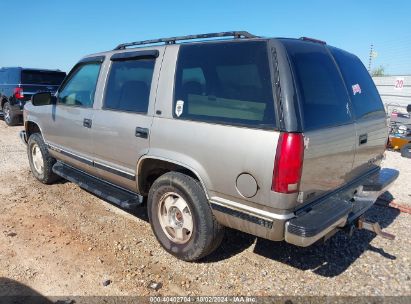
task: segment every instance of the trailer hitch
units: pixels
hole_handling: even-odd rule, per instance
[[[394,240],[395,239],[395,235],[382,231],[381,227],[380,227],[379,223],[375,223],[369,222],[362,217],[360,217],[357,222],[357,227],[358,229],[362,229],[374,232],[377,235],[390,240]]]

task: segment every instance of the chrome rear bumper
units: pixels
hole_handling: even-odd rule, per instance
[[[250,206],[211,196],[210,205],[217,220],[223,225],[260,237],[275,241],[285,240],[287,242],[298,246],[305,247],[310,245],[323,238],[327,238],[343,227],[353,226],[358,220],[375,202],[380,195],[395,181],[399,174],[397,170],[376,168],[373,171],[338,190],[297,210],[285,210],[281,213],[274,209],[264,209],[256,205]]]
[[[337,229],[352,224],[372,206],[380,195],[396,180],[399,174],[397,170],[385,168],[381,169],[365,178],[357,187],[357,192],[351,200],[344,199],[337,193],[320,201],[305,207],[296,213],[296,217],[290,220],[285,223],[285,233],[284,237],[287,242],[298,246],[305,247],[310,245],[331,233]]]

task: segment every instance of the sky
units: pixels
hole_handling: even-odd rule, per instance
[[[212,0],[137,1],[71,0],[0,0],[0,13],[2,17],[0,28],[0,66],[21,66],[26,67],[60,69],[68,72],[75,63],[85,55],[113,49],[118,43],[172,36],[236,30],[245,30],[259,36],[296,38],[304,36],[320,39],[331,45],[347,50],[359,56],[367,67],[371,43],[377,53],[377,57],[373,59],[372,69],[383,66],[388,74],[411,74],[411,0],[382,1],[350,0],[339,1],[325,0],[300,1]]]

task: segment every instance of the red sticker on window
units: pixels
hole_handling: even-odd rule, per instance
[[[361,94],[361,88],[359,84],[355,84],[353,85],[352,86],[353,93],[354,97],[357,93],[360,94]]]

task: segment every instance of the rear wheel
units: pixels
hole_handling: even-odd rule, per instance
[[[223,227],[215,219],[204,192],[198,181],[187,175],[176,172],[170,172],[161,176],[155,181],[150,189],[148,199],[148,214],[153,231],[156,237],[165,250],[180,259],[187,261],[192,261],[197,260],[209,254],[220,245],[223,235]]]
[[[402,157],[411,158],[411,143],[404,145],[401,149],[401,155]]]
[[[27,150],[29,161],[30,167],[33,175],[41,182],[45,184],[50,184],[54,182],[60,178],[52,170],[53,165],[55,164],[56,160],[50,156],[47,148],[44,142],[42,136],[38,133],[30,135],[27,146]]]
[[[9,126],[14,126],[18,124],[19,120],[18,116],[14,115],[12,111],[11,112],[11,107],[9,102],[6,102],[3,106],[3,114],[5,123]]]

